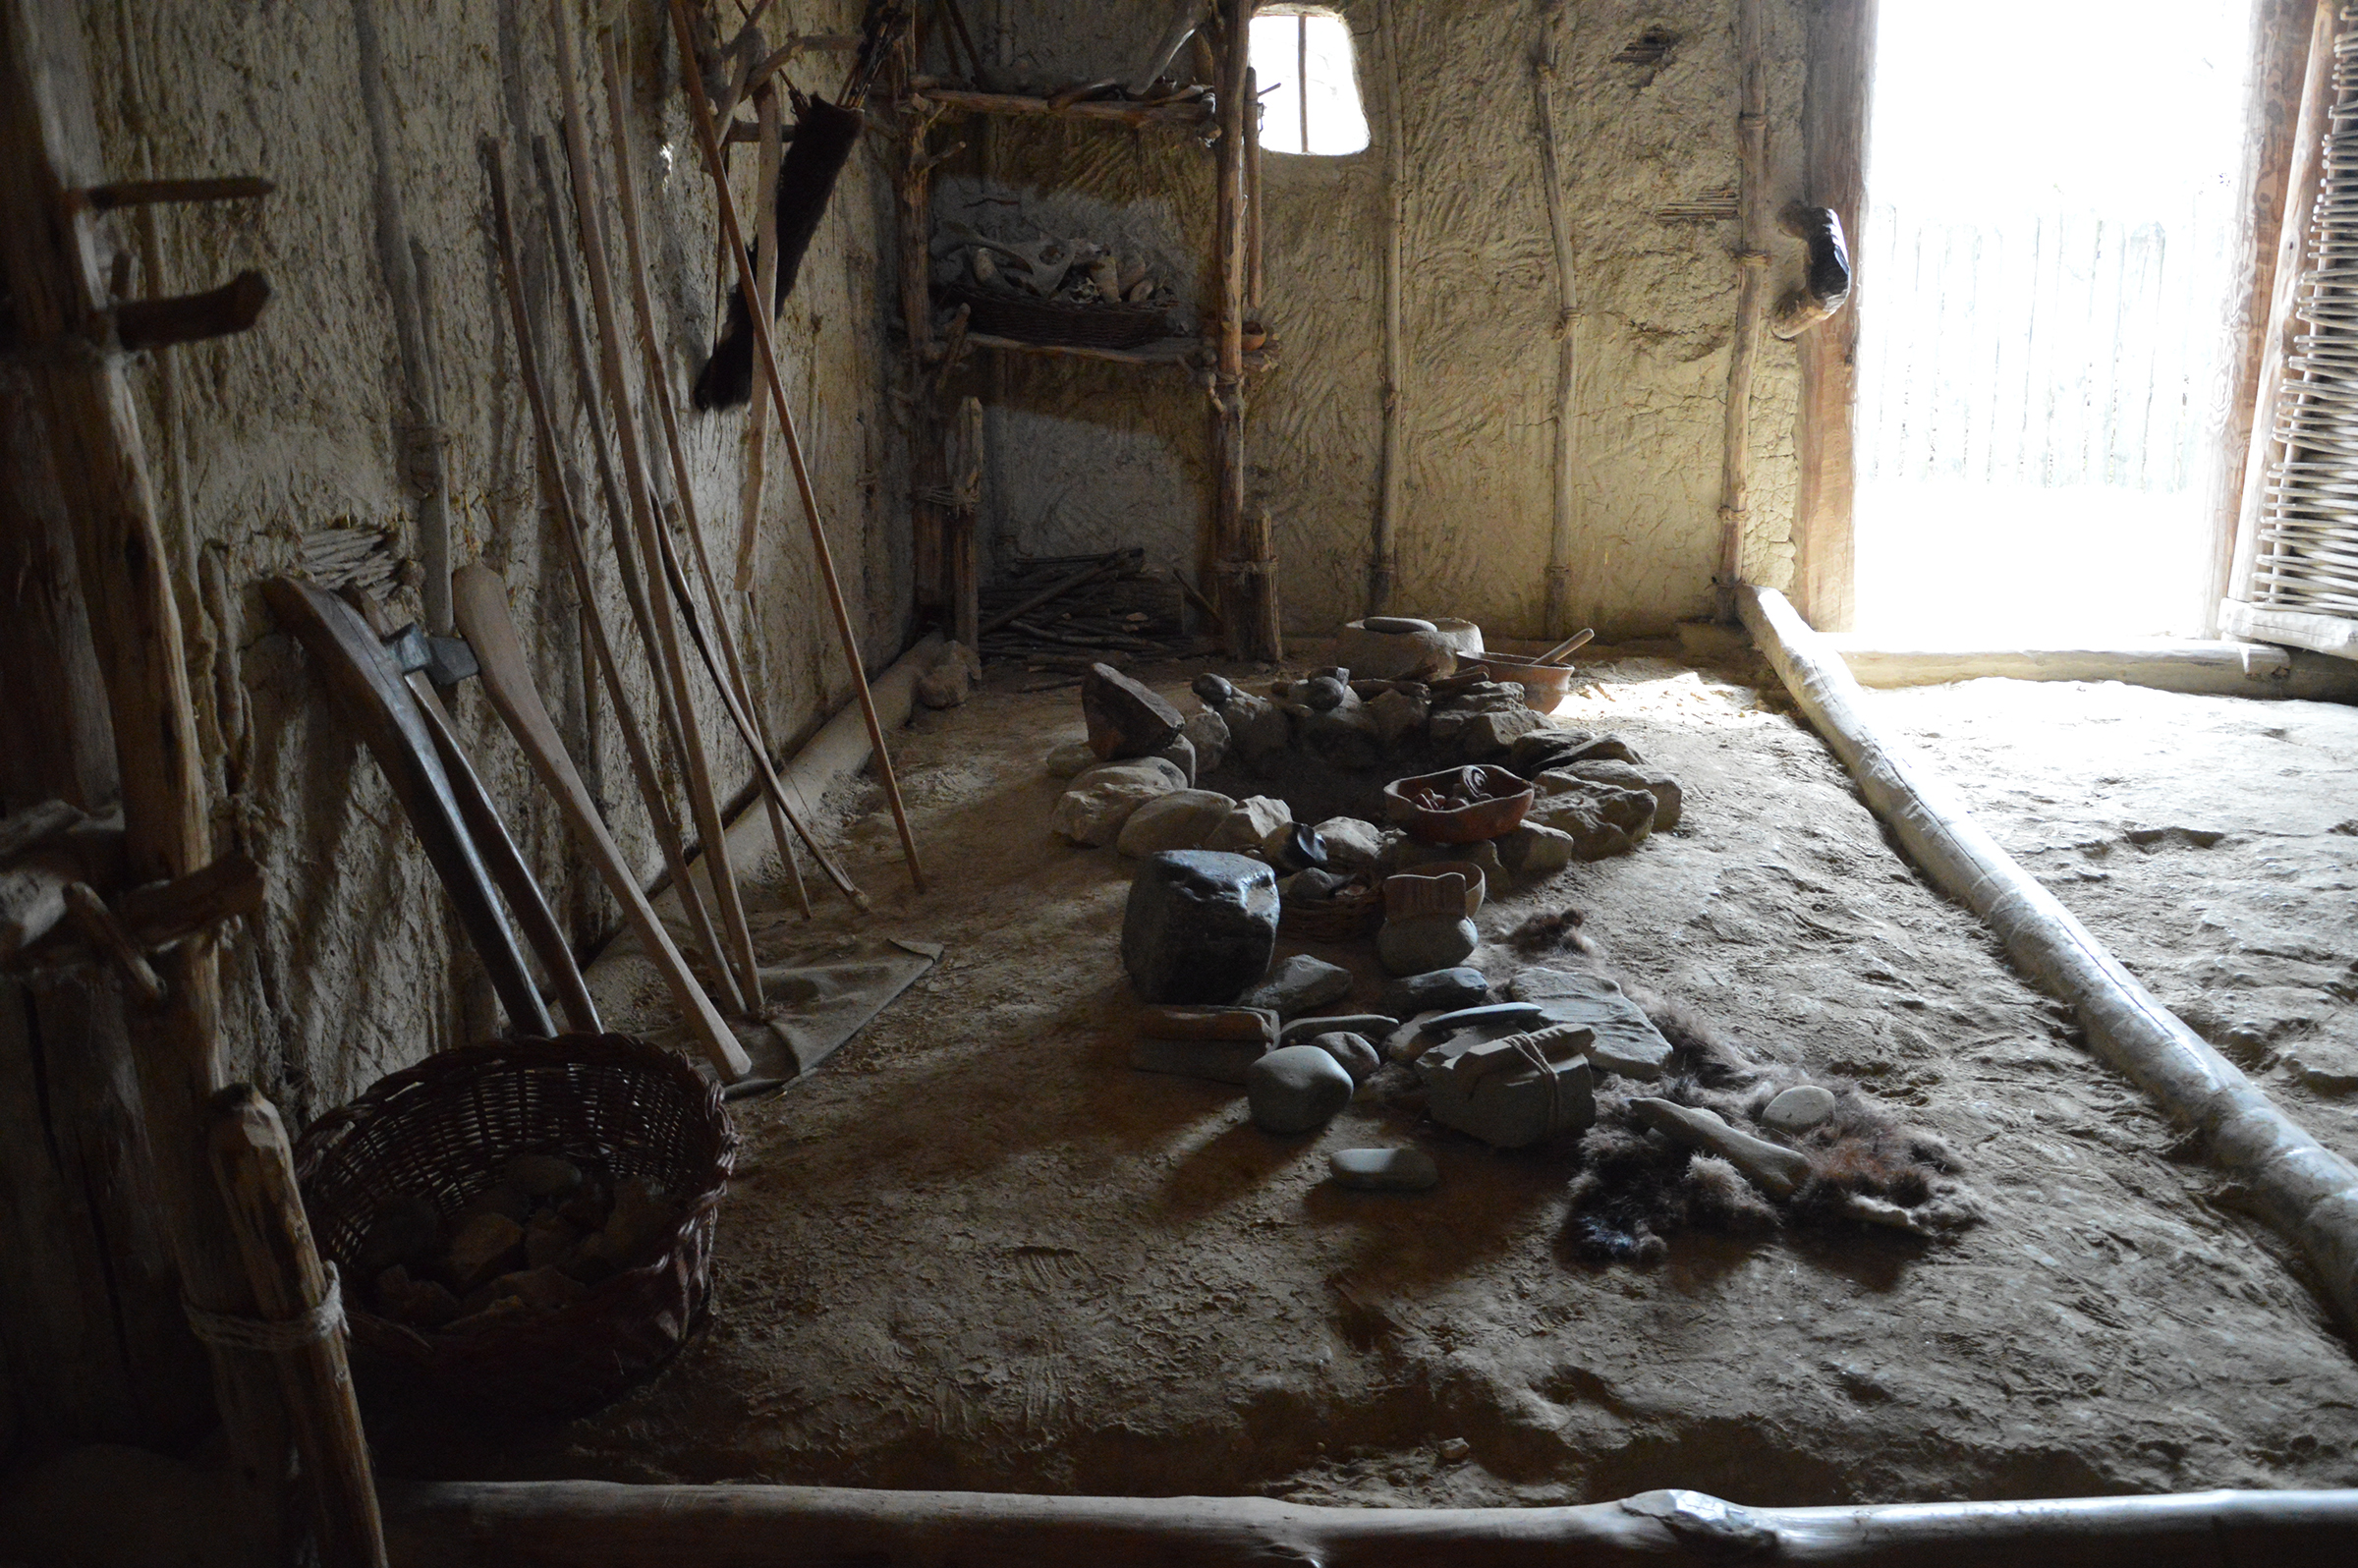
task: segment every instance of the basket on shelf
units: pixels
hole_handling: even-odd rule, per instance
[[[456,1048],[387,1077],[309,1129],[296,1149],[297,1176],[319,1252],[343,1271],[355,1357],[367,1380],[491,1413],[532,1418],[568,1418],[602,1405],[670,1359],[701,1324],[707,1312],[715,1217],[738,1148],[718,1089],[673,1052],[619,1035],[569,1035]],[[684,1200],[677,1221],[645,1260],[590,1287],[578,1302],[459,1331],[422,1330],[372,1313],[365,1305],[369,1282],[352,1277],[371,1225],[388,1202],[423,1197],[447,1219],[491,1186],[508,1160],[530,1151],[601,1167],[612,1180],[643,1177]]]
[[[1329,942],[1354,940],[1373,934],[1382,923],[1385,905],[1380,889],[1357,879],[1323,899],[1282,900],[1280,906],[1280,933],[1289,940]]]
[[[934,290],[940,303],[970,308],[970,330],[1035,344],[1126,349],[1172,336],[1167,320],[1167,308],[1161,305],[1117,303],[1081,304],[1030,298],[950,283]]]

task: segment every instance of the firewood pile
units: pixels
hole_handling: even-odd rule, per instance
[[[1016,558],[981,594],[981,651],[985,659],[1020,659],[1038,668],[1085,671],[1093,661],[1124,665],[1134,658],[1175,657],[1197,650],[1197,641],[1186,628],[1184,588],[1168,571],[1148,569],[1143,550],[1129,549],[1096,556]]]

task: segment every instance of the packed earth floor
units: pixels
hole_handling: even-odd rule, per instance
[[[1499,1154],[1394,1102],[1356,1102],[1319,1136],[1275,1138],[1251,1126],[1241,1091],[1126,1065],[1136,1009],[1116,949],[1133,861],[1052,837],[1046,752],[1082,733],[1076,688],[998,668],[967,706],[921,716],[895,754],[935,890],[911,896],[872,785],[833,802],[874,914],[769,921],[775,953],[814,954],[852,933],[944,942],[944,963],[820,1069],[773,1096],[736,1103],[745,1149],[721,1215],[712,1328],[651,1383],[598,1415],[537,1434],[486,1434],[464,1423],[375,1428],[390,1475],[790,1483],[1128,1494],[1243,1493],[1365,1505],[1558,1503],[1683,1485],[1761,1505],[2358,1484],[2358,1365],[2282,1247],[2137,1092],[2083,1049],[2066,1012],[2017,980],[1981,924],[1899,859],[1820,742],[1744,675],[1609,652],[1585,665],[1557,723],[1619,733],[1686,788],[1679,828],[1487,904],[1475,963],[1499,987],[1524,966],[1575,960],[1518,951],[1506,934],[1532,915],[1577,908],[1608,973],[1686,1006],[1756,1056],[1848,1083],[1955,1148],[1987,1220],[1939,1243],[1856,1228],[1676,1234],[1658,1264],[1590,1262],[1567,1229],[1573,1143]],[[2174,801],[2219,762],[2171,731],[2195,700],[2130,692],[2151,742],[2103,773],[1995,721],[1962,690],[1881,699],[1981,806],[2005,807],[1992,827],[2053,882],[2053,866],[2216,868],[2246,880],[2204,895],[2224,930],[2309,930],[2298,958],[2211,932],[2186,884],[2092,881],[2114,905],[2059,890],[2130,963],[2227,964],[2216,985],[2157,980],[2166,999],[2213,998],[2206,1033],[2263,1024],[2242,1059],[2349,1153],[2347,1105],[2303,1079],[2302,1039],[2349,1034],[2350,1010],[2318,1003],[2296,1021],[2270,988],[2349,973],[2352,856],[2271,862],[2271,829],[2230,820],[2268,798],[2226,789]],[[1435,1154],[1442,1182],[1425,1195],[1346,1192],[1326,1180],[1331,1148],[1412,1142]],[[2328,777],[2323,743],[2262,759],[2315,770],[2261,787],[2331,794],[2307,844],[2352,848],[2347,763]],[[2262,730],[2310,705],[2210,700],[2218,723]],[[1308,948],[1360,974],[1350,1012],[1381,986],[1371,942]],[[2057,689],[2023,688],[2019,726],[2075,712]],[[1190,666],[1133,671],[1189,712]],[[2333,709],[2332,756],[2358,756],[2358,711]],[[2223,834],[2199,852],[2150,828]]]

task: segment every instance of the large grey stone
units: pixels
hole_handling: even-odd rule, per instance
[[[1471,918],[1433,915],[1386,921],[1377,932],[1377,953],[1385,969],[1393,975],[1419,974],[1455,965],[1471,955],[1479,944],[1479,931]]]
[[[1133,812],[1147,802],[1185,787],[1186,780],[1178,767],[1163,758],[1140,758],[1094,768],[1076,777],[1052,812],[1050,828],[1079,845],[1095,846],[1113,842]]]
[[[1656,806],[1654,831],[1667,831],[1677,826],[1683,812],[1683,791],[1677,780],[1667,773],[1625,760],[1597,758],[1568,760],[1549,770],[1593,783],[1603,784],[1625,789],[1643,789],[1656,796]]]
[[[1527,821],[1513,830],[1489,842],[1502,864],[1517,881],[1532,881],[1555,874],[1565,868],[1575,854],[1576,844],[1569,833],[1538,823]]]
[[[1273,855],[1283,849],[1282,839],[1292,828],[1291,810],[1284,801],[1268,796],[1251,796],[1237,803],[1207,841],[1207,848],[1229,851],[1259,850]]]
[[[1437,1164],[1427,1151],[1412,1148],[1365,1148],[1333,1150],[1329,1155],[1329,1173],[1337,1185],[1364,1191],[1408,1192],[1429,1190],[1439,1183]]]
[[[1093,664],[1082,682],[1081,700],[1091,746],[1101,756],[1110,759],[1149,756],[1163,748],[1183,727],[1183,717],[1171,704],[1143,684],[1102,663]]]
[[[1585,731],[1547,727],[1518,738],[1510,749],[1504,765],[1525,778],[1536,778],[1539,773],[1576,761],[1614,759],[1632,762],[1639,760],[1625,739],[1617,734],[1597,736]]]
[[[1457,729],[1454,746],[1456,755],[1469,761],[1485,761],[1503,756],[1518,738],[1546,726],[1546,718],[1529,708],[1517,705],[1473,713]]]
[[[1428,1011],[1446,1011],[1485,1004],[1488,999],[1488,982],[1479,970],[1460,966],[1412,975],[1390,982],[1380,994],[1376,1010],[1403,1020]]]
[[[1371,821],[1349,816],[1333,816],[1317,823],[1315,829],[1325,846],[1329,868],[1354,871],[1366,870],[1374,867],[1383,847],[1384,831]]]
[[[1411,694],[1393,690],[1379,695],[1368,702],[1363,709],[1375,727],[1377,740],[1386,750],[1397,750],[1408,737],[1423,733],[1429,714],[1428,701]]]
[[[1240,691],[1219,707],[1219,714],[1230,730],[1232,752],[1249,765],[1260,768],[1289,749],[1292,743],[1291,719],[1268,699]]]
[[[1207,708],[1188,715],[1182,730],[1195,750],[1198,776],[1216,770],[1224,759],[1231,743],[1231,734],[1225,721],[1218,712]]]
[[[1644,790],[1628,790],[1577,779],[1568,774],[1550,773],[1544,778],[1564,781],[1561,788],[1535,801],[1526,820],[1562,831],[1573,839],[1573,857],[1583,861],[1596,861],[1631,851],[1652,831],[1656,807],[1654,795]]]
[[[1266,979],[1247,992],[1239,1005],[1274,1011],[1287,1020],[1349,994],[1354,981],[1349,970],[1306,955],[1296,955],[1284,959]]]
[[[1593,1030],[1597,1036],[1588,1053],[1597,1069],[1647,1082],[1660,1077],[1668,1066],[1673,1047],[1612,979],[1584,972],[1532,969],[1519,974],[1507,988],[1514,1000],[1536,1003],[1551,1022],[1579,1025]]]
[[[1311,1045],[1282,1046],[1258,1059],[1247,1072],[1246,1088],[1253,1122],[1266,1132],[1285,1134],[1309,1132],[1321,1127],[1349,1103],[1355,1087],[1350,1074],[1332,1054]]]
[[[1265,973],[1274,945],[1280,905],[1269,867],[1242,856],[1199,850],[1161,852],[1146,859],[1133,881],[1126,905],[1122,940],[1123,962],[1137,991],[1148,1002],[1229,1004]]]
[[[1168,850],[1203,848],[1235,804],[1229,797],[1215,792],[1185,788],[1143,802],[1130,812],[1117,837],[1116,847],[1123,856],[1139,858]]]
[[[1280,1030],[1276,1041],[1280,1045],[1302,1043],[1319,1035],[1336,1032],[1348,1032],[1375,1040],[1386,1038],[1399,1027],[1399,1020],[1380,1014],[1348,1014],[1344,1015],[1307,1016],[1287,1022]]]
[[[1438,1121],[1500,1148],[1525,1148],[1561,1133],[1583,1129],[1595,1122],[1592,1069],[1585,1056],[1576,1054],[1554,1063],[1544,1074],[1535,1065],[1496,1071],[1464,1084],[1453,1070],[1456,1058],[1483,1041],[1463,1036],[1417,1057],[1417,1071],[1427,1087],[1427,1112]]]
[[[1381,761],[1384,745],[1377,721],[1367,707],[1355,704],[1317,712],[1303,727],[1304,744],[1331,766],[1352,771],[1376,768]]]

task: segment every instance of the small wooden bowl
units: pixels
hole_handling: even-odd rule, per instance
[[[1393,780],[1382,789],[1388,818],[1420,841],[1436,844],[1475,843],[1498,837],[1520,826],[1537,794],[1533,785],[1502,768],[1478,764]],[[1412,798],[1421,787],[1470,799],[1468,806],[1436,810],[1417,805]]]

